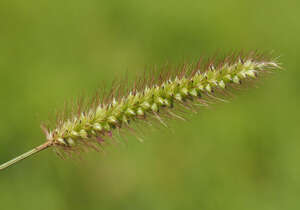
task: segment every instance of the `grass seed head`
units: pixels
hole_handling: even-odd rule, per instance
[[[202,105],[206,106],[213,100],[218,97],[217,93],[222,92],[225,96],[231,87],[241,86],[248,81],[253,81],[268,72],[271,72],[280,68],[276,60],[261,54],[251,52],[245,55],[240,54],[228,56],[219,62],[211,61],[205,64],[199,62],[195,65],[186,65],[173,71],[169,68],[165,71],[160,72],[159,77],[145,75],[137,80],[132,89],[128,88],[124,88],[122,82],[108,94],[101,98],[98,94],[92,104],[83,110],[79,102],[78,107],[73,109],[73,113],[67,118],[60,118],[55,129],[47,129],[47,140],[51,142],[56,148],[60,148],[68,152],[82,150],[82,147],[93,147],[104,142],[106,137],[111,137],[113,131],[127,129],[132,130],[131,123],[154,118],[158,119],[164,125],[163,116],[182,118],[176,111],[175,106],[180,106],[188,109],[195,105]]]

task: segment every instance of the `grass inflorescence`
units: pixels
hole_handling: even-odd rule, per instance
[[[107,138],[112,138],[115,131],[126,130],[133,131],[132,125],[133,121],[137,124],[142,121],[148,121],[151,119],[157,119],[161,124],[165,125],[164,118],[182,118],[181,113],[177,112],[182,108],[192,110],[199,106],[208,106],[211,101],[219,100],[223,100],[219,95],[227,96],[232,89],[242,87],[256,80],[267,73],[280,69],[279,65],[275,58],[254,52],[246,54],[239,53],[230,55],[224,58],[220,61],[216,61],[212,59],[207,62],[198,62],[194,64],[186,64],[174,69],[166,68],[155,77],[153,74],[145,75],[137,80],[131,89],[121,83],[111,89],[110,93],[102,97],[97,94],[86,107],[79,105],[71,110],[71,114],[67,115],[63,114],[57,120],[56,126],[53,129],[42,127],[46,134],[46,142],[43,147],[37,149],[31,152],[34,153],[49,147],[53,147],[58,151],[62,151],[68,154],[81,151],[88,147],[96,149],[107,141]]]
[[[181,118],[176,112],[176,106],[185,107],[189,109],[195,105],[208,105],[209,101],[217,99],[221,91],[225,93],[233,87],[237,87],[241,86],[246,82],[255,80],[264,74],[279,68],[278,64],[274,59],[261,55],[253,53],[245,55],[240,54],[229,56],[219,62],[215,62],[211,60],[205,64],[201,62],[194,64],[184,65],[174,70],[163,71],[157,76],[145,76],[140,78],[135,84],[133,88],[120,92],[125,87],[114,88],[105,100],[99,100],[98,95],[90,106],[81,111],[77,111],[68,118],[62,118],[58,120],[56,128],[52,130],[46,129],[47,140],[51,142],[53,146],[60,148],[67,152],[80,150],[83,146],[89,146],[93,148],[104,143],[106,137],[112,137],[113,131],[130,127],[131,122],[151,119],[156,118],[164,125],[164,118],[174,117]]]

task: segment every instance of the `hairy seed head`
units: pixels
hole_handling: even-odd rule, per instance
[[[53,145],[64,149],[72,149],[80,147],[80,145],[86,145],[90,146],[104,141],[103,137],[112,135],[112,131],[124,127],[128,127],[132,121],[148,118],[152,116],[157,117],[161,121],[161,112],[166,110],[173,116],[178,116],[173,113],[174,105],[179,104],[188,105],[202,101],[203,105],[206,105],[206,101],[202,99],[206,96],[214,97],[218,90],[226,91],[233,86],[240,86],[246,81],[254,80],[259,76],[276,69],[280,68],[276,61],[250,53],[245,56],[229,56],[219,63],[209,64],[206,68],[199,65],[195,65],[185,66],[179,70],[175,71],[171,73],[167,72],[163,77],[161,74],[157,80],[152,78],[141,84],[140,87],[134,87],[126,94],[116,95],[111,99],[97,103],[96,107],[90,107],[85,111],[72,115],[66,120],[60,121],[56,128],[47,132],[47,140],[52,142]]]

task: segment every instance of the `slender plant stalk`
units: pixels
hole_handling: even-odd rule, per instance
[[[162,70],[157,77],[151,75],[140,78],[135,82],[134,86],[128,88],[124,82],[117,83],[117,87],[112,87],[110,93],[101,98],[98,95],[84,107],[79,103],[72,107],[71,113],[66,115],[70,110],[64,113],[58,118],[55,128],[44,127],[44,131],[46,135],[46,143],[43,144],[31,150],[0,166],[0,170],[4,169],[24,159],[49,147],[53,147],[57,153],[63,157],[67,154],[77,154],[87,148],[92,148],[96,150],[104,144],[109,143],[109,138],[113,139],[122,132],[127,130],[133,133],[136,133],[132,125],[144,121],[155,120],[165,125],[164,119],[178,118],[182,119],[182,115],[188,110],[194,110],[199,107],[207,106],[216,101],[224,101],[221,97],[227,97],[229,92],[235,89],[239,89],[247,84],[251,83],[264,75],[280,69],[278,62],[274,58],[251,52],[245,55],[241,54],[226,56],[223,61],[217,62],[211,60],[203,65],[200,61],[196,64],[188,64],[174,70],[168,69]]]
[[[0,166],[0,170],[3,170],[21,161],[22,160],[23,160],[39,152],[45,150],[45,149],[50,147],[52,143],[53,142],[48,141],[43,144],[17,157],[1,165]]]

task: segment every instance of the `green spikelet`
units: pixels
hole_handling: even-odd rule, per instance
[[[177,71],[171,76],[161,79],[149,86],[145,86],[141,88],[132,90],[129,94],[125,95],[118,99],[113,98],[109,103],[104,104],[100,104],[96,107],[81,113],[79,117],[74,117],[65,122],[61,122],[57,128],[48,132],[48,141],[52,141],[53,145],[66,148],[70,148],[82,143],[97,142],[97,138],[105,136],[115,129],[120,128],[132,121],[137,120],[141,117],[152,115],[159,116],[161,110],[171,109],[175,105],[187,101],[193,103],[194,99],[198,99],[207,94],[213,94],[217,90],[223,90],[233,85],[240,85],[245,81],[253,79],[265,72],[279,68],[278,64],[272,60],[260,60],[250,56],[242,57],[240,56],[234,59],[232,58],[226,60],[232,60],[229,62],[224,61],[214,66],[211,63],[207,69],[197,69],[193,66],[188,69]]]
[[[47,142],[26,155],[3,164],[0,169],[3,169],[14,163],[48,147],[58,148],[68,152],[79,151],[86,146],[94,148],[105,141],[105,137],[111,137],[115,129],[124,129],[130,127],[131,122],[148,119],[152,117],[156,118],[164,124],[163,119],[165,113],[182,118],[176,112],[175,106],[180,105],[192,105],[199,102],[206,105],[213,98],[217,98],[220,91],[225,92],[236,86],[241,86],[248,81],[252,81],[268,72],[271,72],[280,68],[278,64],[274,59],[252,53],[247,55],[229,56],[220,62],[211,62],[205,67],[202,65],[189,65],[175,71],[168,70],[160,75],[157,79],[152,77],[142,81],[142,85],[136,86],[127,93],[117,95],[111,94],[108,100],[103,100],[95,106],[88,107],[83,111],[73,114],[66,119],[59,120],[55,129],[44,129],[47,136]],[[95,101],[100,101],[97,97]],[[114,90],[111,92],[118,92]]]

